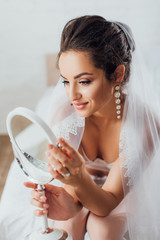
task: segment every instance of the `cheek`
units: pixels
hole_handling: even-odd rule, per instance
[[[83,89],[83,97],[87,98],[87,99],[92,101],[96,100],[96,97],[97,99],[99,95],[99,91],[96,91],[98,90],[93,87],[91,87],[89,88]]]
[[[98,91],[94,93],[95,95],[95,104],[101,106],[102,106],[111,100],[113,96],[112,91],[112,89],[108,86],[104,86],[102,84]]]
[[[97,86],[96,86],[93,88],[92,89],[89,94],[91,98],[93,98],[96,102],[100,102],[106,100],[104,99],[108,98],[109,92],[106,88],[106,85],[105,88],[102,84]]]

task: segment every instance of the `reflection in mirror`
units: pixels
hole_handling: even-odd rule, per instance
[[[46,157],[45,153],[47,149],[47,145],[50,143],[47,137],[47,135],[43,128],[39,125],[30,121],[29,119],[23,116],[21,116],[17,115],[12,118],[11,123],[11,127],[13,136],[18,147],[21,152],[17,151],[13,144],[13,148],[16,158],[17,161],[24,172],[30,179],[30,180],[39,184],[44,184],[49,182],[53,179],[52,178],[48,171],[47,163],[48,161]]]

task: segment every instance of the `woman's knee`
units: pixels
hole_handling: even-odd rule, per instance
[[[123,215],[111,215],[104,217],[100,217],[92,213],[90,213],[87,223],[87,230],[92,240],[97,239],[101,239],[101,240],[105,239],[110,240],[119,240],[123,239],[123,237],[126,231],[126,217]]]
[[[94,236],[96,240],[97,237],[97,239],[101,239],[100,237],[103,232],[105,232],[107,236],[107,230],[108,232],[107,228],[109,227],[105,226],[104,227],[103,218],[103,217],[96,216],[95,214],[91,213],[90,213],[88,217],[86,228],[88,233],[89,233],[90,237]]]

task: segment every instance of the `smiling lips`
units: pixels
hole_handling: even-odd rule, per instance
[[[81,110],[85,108],[88,103],[89,102],[86,102],[82,103],[73,103],[73,104],[77,110]]]

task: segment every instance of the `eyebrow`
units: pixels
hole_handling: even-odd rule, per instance
[[[80,78],[81,76],[86,75],[94,75],[92,73],[84,72],[83,72],[79,74],[75,76],[74,75],[74,79]],[[60,74],[62,78],[63,77],[64,79],[68,79],[66,78]]]

